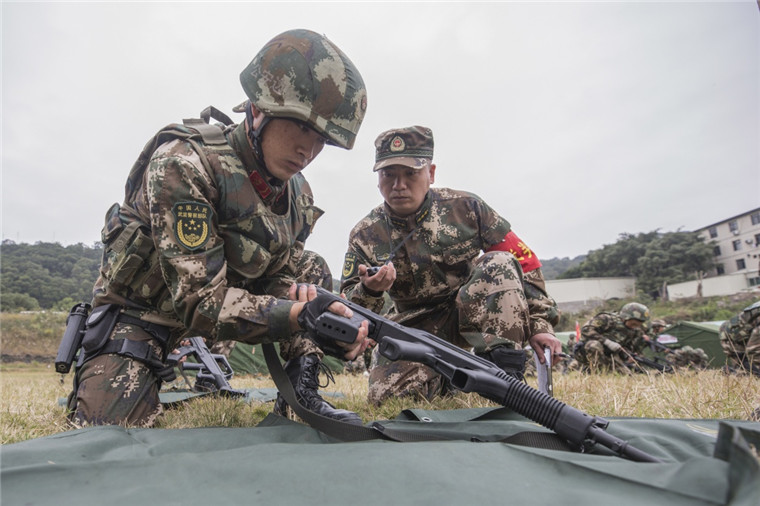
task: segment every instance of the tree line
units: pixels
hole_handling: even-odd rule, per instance
[[[564,258],[542,259],[544,276],[548,279],[566,279],[588,277],[636,277],[638,290],[653,298],[659,298],[663,283],[671,284],[696,279],[702,273],[714,267],[712,245],[706,243],[693,232],[660,232],[656,230],[648,233],[621,234],[617,242],[572,259]],[[18,243],[5,239],[0,248],[1,261],[0,278],[0,310],[7,312],[27,310],[56,310],[67,311],[77,302],[91,300],[92,288],[98,276],[103,247],[100,242],[90,246],[82,244],[63,246],[59,243],[39,242],[34,244]]]

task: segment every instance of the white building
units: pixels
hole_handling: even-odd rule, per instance
[[[714,242],[714,254],[717,267],[714,271],[706,274],[709,276],[717,276],[742,272],[752,272],[757,273],[760,262],[760,207],[702,228],[696,231],[707,243]]]

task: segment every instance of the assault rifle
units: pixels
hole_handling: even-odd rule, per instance
[[[359,326],[364,319],[369,322],[369,338],[378,343],[379,353],[391,360],[406,360],[425,364],[444,376],[453,387],[464,392],[473,392],[509,408],[556,433],[580,451],[586,451],[595,444],[599,444],[626,458],[642,462],[662,462],[655,457],[606,432],[609,422],[602,418],[590,416],[511,377],[496,365],[422,330],[409,328],[384,318],[325,289],[317,287],[319,295],[329,296],[349,307],[353,312],[353,317],[349,319],[326,311],[316,319],[314,332],[323,338],[350,343],[355,341]],[[335,352],[341,350],[336,346]]]
[[[627,352],[631,359],[639,366],[645,366],[659,371],[665,373],[670,373],[674,372],[673,366],[666,360],[656,357],[653,359],[648,358],[640,354],[636,354],[631,352]]]
[[[201,337],[186,338],[189,344],[181,347],[176,352],[169,355],[166,362],[169,367],[179,367],[180,371],[189,370],[197,371],[196,376],[195,390],[217,392],[223,395],[236,396],[245,396],[245,391],[233,389],[228,381],[235,373],[224,355],[212,354]],[[198,362],[181,361],[182,357],[192,356]]]

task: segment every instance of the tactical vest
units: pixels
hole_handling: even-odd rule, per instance
[[[172,124],[159,131],[145,146],[131,170],[126,184],[124,205],[114,204],[108,211],[102,234],[104,249],[100,278],[95,289],[95,302],[117,303],[141,309],[156,309],[165,316],[166,323],[179,324],[173,315],[171,297],[161,272],[158,252],[154,244],[149,223],[132,207],[143,185],[143,177],[153,155],[159,146],[178,139],[191,145],[218,193],[218,198],[213,210],[217,221],[217,233],[223,239],[228,285],[244,288],[255,293],[266,293],[266,289],[256,286],[257,280],[275,275],[291,262],[296,263],[303,251],[303,244],[323,211],[313,205],[313,199],[309,185],[300,173],[291,178],[285,191],[289,200],[289,211],[278,215],[266,204],[249,179],[250,168],[246,168],[224,134],[235,127],[227,116],[210,107],[202,113],[200,119],[185,119],[182,124]],[[212,117],[223,120],[223,125],[211,125],[208,120]]]

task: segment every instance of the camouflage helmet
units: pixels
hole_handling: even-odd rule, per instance
[[[276,36],[263,47],[240,75],[241,84],[251,103],[267,117],[296,119],[304,122],[327,138],[329,143],[348,149],[352,148],[366,111],[366,89],[359,71],[343,52],[325,37],[309,30],[297,29],[288,31]]]
[[[638,303],[628,303],[623,306],[620,311],[620,315],[624,321],[632,319],[644,322],[648,320],[650,316],[649,309],[645,305]]]
[[[667,327],[667,323],[664,320],[660,319],[656,319],[652,321],[650,325],[652,328],[661,327]]]

